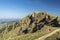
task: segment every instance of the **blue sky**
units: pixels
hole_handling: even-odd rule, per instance
[[[56,16],[60,16],[60,0],[0,0],[0,18],[21,18],[29,14],[30,13],[35,12],[33,11],[38,11],[43,12],[41,11],[47,12],[51,14]]]

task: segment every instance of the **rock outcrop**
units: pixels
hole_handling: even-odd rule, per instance
[[[22,32],[26,34],[27,33],[32,32],[30,33],[37,32],[35,31],[42,29],[40,28],[44,27],[44,25],[52,26],[56,27],[60,27],[60,24],[58,22],[58,17],[51,16],[51,15],[45,12],[34,12],[34,13],[27,16],[20,21],[21,28]]]

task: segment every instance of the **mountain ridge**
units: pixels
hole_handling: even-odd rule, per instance
[[[60,20],[59,17],[56,17],[49,14],[47,12],[33,12],[32,14],[27,15],[27,16],[21,19],[19,22],[16,22],[8,25],[8,24],[4,31],[2,31],[1,35],[4,35],[1,39],[1,40],[3,39],[4,40],[3,38],[8,39],[9,37],[8,36],[10,36],[10,37],[15,37],[15,36],[25,35],[21,37],[23,37],[26,36],[28,34],[28,35],[32,35],[33,34],[33,36],[35,36],[38,37],[38,34],[35,33],[39,33],[39,36],[43,36],[41,34],[45,35],[44,34],[50,33],[52,31],[58,28],[58,27],[60,27]],[[21,40],[23,40],[23,38],[21,38]],[[28,40],[29,38],[27,37]],[[32,37],[32,36],[29,36]],[[17,38],[20,39],[20,38]],[[42,32],[42,31],[44,31]],[[57,28],[56,28],[57,27]],[[41,32],[41,33],[40,33]],[[14,34],[14,35],[13,34]],[[34,35],[35,34],[35,35]],[[14,40],[15,40],[15,39]]]

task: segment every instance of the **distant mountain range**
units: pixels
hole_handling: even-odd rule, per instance
[[[21,20],[19,19],[15,18],[17,19],[13,18],[9,18],[11,19],[5,18],[1,18],[0,21],[0,23],[8,23],[17,21]]]
[[[16,22],[20,20],[21,19],[13,19],[15,18],[11,19],[13,18],[9,19],[7,18],[4,18],[0,19],[0,29],[4,28],[4,26],[5,28],[7,24],[13,24],[11,23]]]

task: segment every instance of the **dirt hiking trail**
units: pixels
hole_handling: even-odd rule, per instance
[[[52,32],[41,37],[35,40],[44,40],[48,37],[54,34],[59,31],[60,31],[60,29],[57,29]]]

